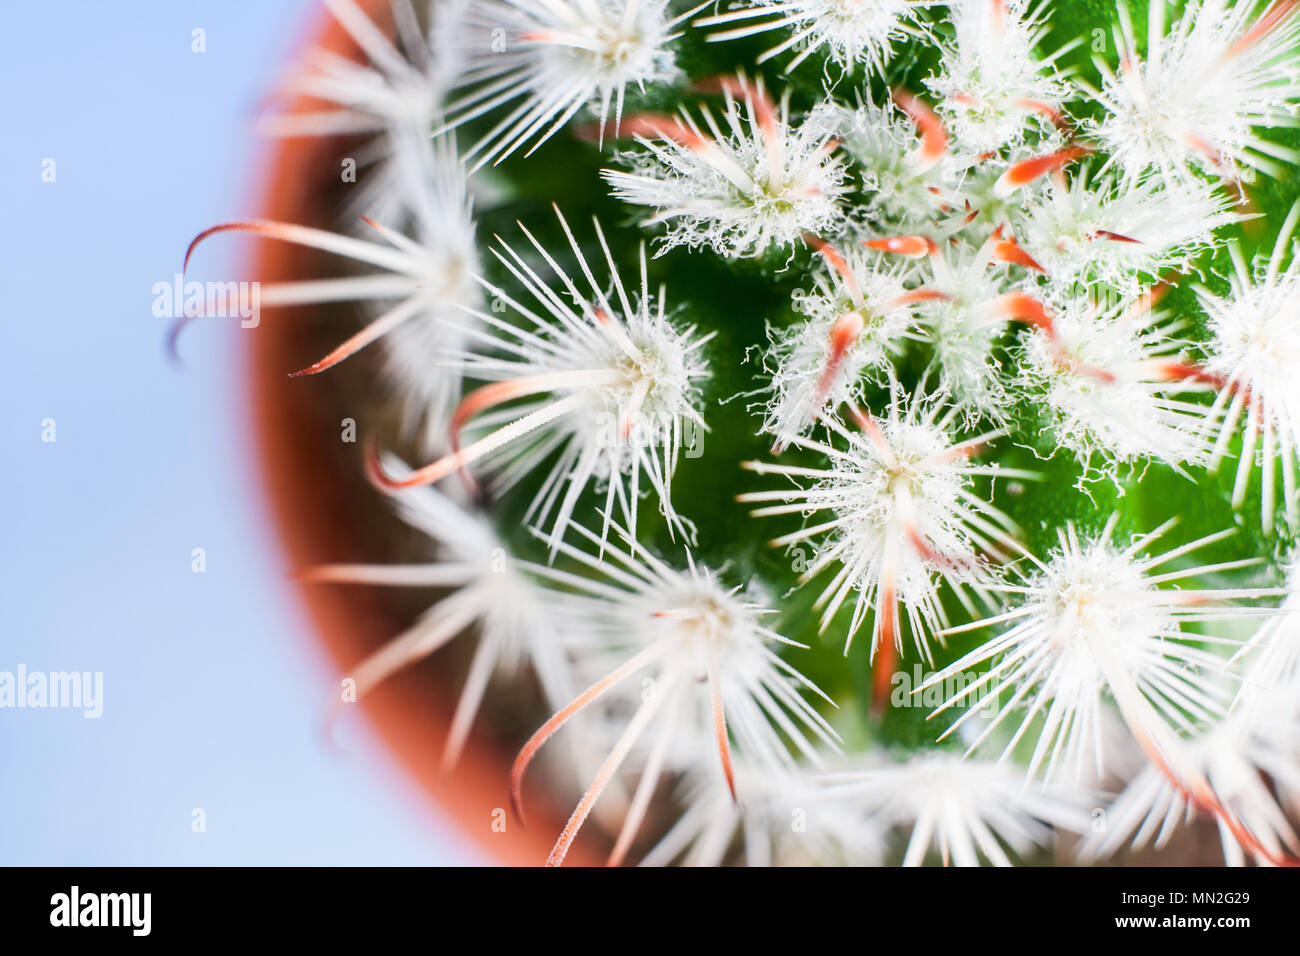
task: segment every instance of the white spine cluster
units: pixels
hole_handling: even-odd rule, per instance
[[[587,291],[558,263],[523,225],[524,235],[555,276],[569,301],[562,298],[519,253],[503,242],[493,255],[534,300],[528,305],[482,279],[487,294],[511,308],[526,324],[514,325],[491,313],[465,307],[486,331],[470,330],[481,350],[459,355],[464,375],[489,382],[466,396],[450,422],[455,450],[399,481],[372,470],[379,484],[392,489],[437,482],[480,462],[492,467],[496,489],[506,491],[522,477],[549,463],[547,478],[536,493],[525,520],[552,523],[550,546],[554,550],[586,487],[598,479],[605,487],[605,534],[616,506],[633,536],[644,478],[672,529],[689,537],[690,527],[672,507],[669,487],[687,429],[704,429],[698,384],[708,373],[700,348],[709,340],[691,328],[679,330],[668,316],[664,290],[650,291],[644,247],[640,256],[640,285],[628,294],[598,222],[594,226],[612,285],[611,293],[597,280],[568,224],[556,210]],[[461,430],[484,433],[460,447]]]
[[[1295,100],[1300,97],[1300,24],[1292,0],[1277,0],[1264,4],[1248,0],[1190,0],[1179,19],[1166,31],[1166,3],[1150,3],[1145,54],[1139,53],[1128,8],[1121,3],[1114,39],[1121,62],[1117,71],[1098,55],[1094,62],[1104,81],[1099,89],[1083,88],[1108,111],[1103,119],[1085,124],[1110,155],[1110,161],[1132,181],[1153,169],[1169,181],[1191,181],[1199,171],[1226,178],[1241,177],[1243,166],[1276,176],[1283,164],[1300,162],[1300,153],[1259,136],[1257,130],[1292,124],[1296,114]]]
[[[844,164],[833,153],[836,143],[823,122],[808,120],[796,127],[790,123],[788,100],[772,103],[761,83],[751,83],[743,78],[722,83],[724,102],[721,125],[707,105],[700,108],[700,121],[684,111],[679,117],[635,116],[623,124],[643,148],[623,155],[634,171],[605,170],[604,176],[618,199],[654,210],[646,224],[668,223],[663,250],[676,246],[707,247],[724,256],[755,255],[799,241],[806,232],[821,235],[837,233],[845,216],[839,200],[846,192]]]
[[[1106,833],[1091,836],[1080,849],[1085,860],[1107,857],[1129,844],[1136,848],[1166,845],[1184,821],[1201,812],[1210,815],[1218,825],[1225,863],[1241,867],[1249,856],[1260,866],[1300,856],[1300,841],[1291,822],[1300,800],[1300,634],[1294,614],[1299,608],[1294,567],[1289,575],[1291,589],[1278,614],[1267,620],[1241,655],[1245,661],[1240,688],[1225,719],[1187,744],[1187,758],[1226,812],[1222,813],[1155,765],[1147,765],[1131,779],[1109,809]]]
[[[915,124],[892,102],[879,105],[866,98],[851,109],[842,107],[826,111],[822,115],[842,144],[843,150],[857,162],[863,184],[869,191],[870,208],[874,215],[894,224],[929,222],[943,207],[949,181],[947,164],[938,163],[919,135]]]
[[[1020,722],[1005,744],[1004,757],[1027,735],[1037,735],[1027,773],[1078,781],[1090,769],[1103,773],[1102,699],[1113,698],[1129,731],[1151,758],[1176,780],[1187,781],[1187,762],[1178,732],[1192,732],[1222,716],[1228,700],[1219,678],[1225,672],[1224,659],[1199,644],[1215,640],[1186,629],[1185,625],[1266,616],[1270,609],[1242,603],[1272,596],[1272,590],[1198,587],[1197,578],[1254,561],[1159,570],[1229,534],[1225,531],[1150,556],[1146,551],[1167,532],[1172,522],[1121,547],[1114,542],[1117,513],[1097,535],[1083,538],[1073,524],[1060,532],[1058,549],[1042,560],[1025,553],[1030,568],[1015,581],[990,586],[1019,598],[1011,610],[949,630],[950,634],[993,625],[1008,625],[999,634],[934,676],[927,686],[974,667],[992,664],[982,678],[957,692],[940,711],[965,701],[974,703],[950,728],[949,734],[983,711],[994,716],[970,746],[972,751],[991,738],[1015,715]]]
[[[1012,401],[1012,390],[1006,384],[1006,369],[997,349],[1010,324],[1002,290],[1008,285],[1006,260],[1010,245],[999,235],[992,235],[979,247],[962,246],[948,252],[935,247],[928,257],[929,276],[924,288],[932,294],[920,298],[920,338],[932,351],[931,363],[940,391],[949,395],[968,424],[982,419],[1002,424]]]
[[[1040,133],[1049,131],[1062,120],[1061,105],[1068,97],[1068,87],[1052,66],[1055,61],[1079,43],[1078,39],[1041,60],[1035,53],[1047,31],[1048,4],[1044,2],[1031,10],[1028,0],[962,0],[953,7],[954,41],[943,44],[940,70],[925,83],[939,101],[938,110],[965,149],[974,154],[984,154],[1019,142],[1029,131],[1030,121]]]
[[[879,268],[876,255],[857,248],[844,255],[826,245],[822,250],[831,268],[814,276],[814,289],[795,292],[794,307],[807,321],[785,330],[768,329],[772,342],[764,362],[771,376],[771,398],[761,430],[774,436],[778,449],[807,434],[823,413],[861,400],[865,374],[887,368],[887,359],[898,351],[904,338],[914,334],[911,304],[907,291],[908,268]]]
[[[1028,335],[1024,343],[1022,372],[1030,388],[1039,391],[1053,437],[1087,463],[1095,454],[1106,460],[1130,463],[1157,459],[1179,470],[1186,464],[1203,464],[1210,453],[1204,406],[1178,396],[1208,387],[1195,367],[1182,358],[1184,343],[1173,337],[1179,326],[1178,321],[1157,311],[1118,306],[1100,313],[1088,300],[1074,297],[1052,316],[1050,325]]]
[[[864,771],[835,775],[828,789],[841,799],[853,801],[885,827],[903,828],[909,835],[902,866],[921,866],[932,851],[945,866],[977,867],[983,859],[999,867],[1012,865],[1005,847],[1022,856],[1049,845],[1054,832],[1083,832],[1089,819],[1079,792],[1060,787],[1026,790],[1020,777],[993,762],[961,759],[954,754],[925,754],[900,762],[889,763]]]
[[[630,677],[650,675],[648,684],[642,684],[627,724],[556,843],[549,862],[558,865],[600,795],[642,735],[657,727],[633,803],[637,810],[627,815],[618,844],[624,851],[636,832],[669,750],[675,746],[695,754],[709,748],[718,758],[719,775],[735,799],[737,792],[729,737],[735,735],[742,753],[759,766],[792,772],[796,767],[785,740],[811,762],[820,762],[818,744],[833,746],[835,733],[805,697],[805,691],[821,693],[774,651],[783,644],[798,647],[762,622],[776,612],[751,599],[740,587],[726,587],[714,571],[696,564],[687,550],[685,570],[679,570],[652,555],[620,529],[625,550],[578,526],[574,530],[600,551],[600,557],[562,542],[558,550],[587,574],[554,570],[547,577],[577,593],[569,600],[569,613],[604,637],[607,647],[623,649],[621,662],[554,715],[521,750],[512,775],[512,799],[520,813],[523,775],[539,748],[575,714],[604,697],[616,694]]]
[[[629,86],[643,92],[649,85],[674,81],[678,74],[670,44],[683,17],[671,18],[668,0],[479,0],[468,7],[462,20],[448,24],[469,60],[457,84],[469,90],[447,106],[452,125],[460,125],[509,105],[509,109],[467,153],[477,167],[502,160],[531,143],[527,156],[589,105],[598,113],[602,133],[611,119],[618,125]]]
[[[959,592],[973,586],[978,594],[986,577],[982,553],[1003,554],[1013,525],[1005,515],[975,493],[974,478],[998,473],[997,467],[970,461],[994,432],[954,444],[947,431],[955,409],[943,410],[943,401],[910,400],[897,394],[881,422],[862,411],[855,432],[833,417],[824,417],[828,441],[797,438],[791,444],[826,457],[828,467],[814,468],[766,462],[749,462],[744,466],[761,475],[775,475],[791,480],[794,486],[741,494],[740,501],[761,504],[752,514],[765,517],[794,514],[818,517],[801,529],[772,540],[775,548],[814,542],[814,554],[805,577],[810,579],[834,567],[835,572],[817,600],[823,632],[846,602],[853,606],[845,646],[875,609],[870,656],[883,649],[901,651],[905,616],[916,648],[927,661],[933,660],[929,639],[947,620],[936,587],[940,579]]]
[[[335,564],[315,566],[303,574],[308,582],[440,589],[446,592],[407,630],[359,663],[350,673],[356,695],[365,695],[389,676],[436,651],[474,627],[479,639],[452,721],[444,751],[444,765],[456,763],[494,672],[504,679],[518,679],[525,666],[536,673],[549,700],[557,702],[572,693],[572,677],[566,653],[576,642],[578,631],[559,628],[560,616],[550,593],[529,574],[530,565],[514,558],[484,516],[459,505],[435,489],[421,488],[392,500],[401,518],[435,544],[434,558],[426,563],[382,565]],[[387,467],[398,472],[409,470],[394,458]]]
[[[1229,247],[1233,263],[1228,297],[1198,286],[1197,294],[1208,315],[1213,338],[1206,370],[1222,385],[1212,418],[1221,416],[1221,427],[1213,454],[1216,465],[1225,454],[1234,433],[1244,430],[1233,495],[1234,507],[1241,507],[1259,450],[1263,480],[1261,522],[1265,532],[1272,530],[1276,495],[1276,464],[1280,457],[1286,515],[1293,528],[1297,525],[1296,461],[1300,453],[1300,377],[1295,372],[1300,359],[1300,255],[1295,254],[1292,241],[1300,216],[1300,204],[1294,207],[1283,226],[1271,255],[1252,271],[1235,243]]]
[[[675,862],[690,866],[717,866],[728,862],[734,842],[741,842],[745,863],[750,866],[881,865],[887,856],[887,827],[873,814],[823,782],[822,776],[805,768],[798,772],[755,767],[740,759],[734,767],[739,801],[712,775],[695,772],[684,783],[686,809],[664,836],[645,854],[641,865],[660,866]]]
[[[785,69],[792,70],[818,50],[843,67],[865,64],[875,71],[882,69],[896,43],[906,38],[922,35],[918,15],[923,8],[936,4],[940,0],[753,0],[748,4],[695,22],[698,27],[727,27],[708,36],[711,41],[726,41],[789,28],[790,34],[760,56],[759,63],[793,50],[798,50]]]
[[[311,50],[303,64],[284,81],[277,92],[283,99],[302,98],[307,102],[291,110],[272,113],[259,120],[259,130],[266,135],[284,137],[325,137],[374,133],[377,137],[361,156],[348,158],[371,168],[347,206],[349,214],[366,215],[388,223],[401,208],[402,200],[414,195],[401,182],[407,164],[420,161],[432,127],[440,117],[443,103],[462,65],[457,44],[450,42],[450,25],[460,17],[468,0],[447,0],[429,7],[430,23],[422,26],[412,0],[394,0],[391,6],[397,37],[391,41],[354,0],[321,0],[332,16],[366,57],[364,64],[322,49]]]
[[[359,304],[369,315],[363,328],[318,360],[292,374],[301,376],[322,373],[379,340],[397,340],[388,349],[387,373],[397,390],[408,432],[424,423],[424,445],[432,451],[440,449],[452,409],[460,395],[461,379],[455,369],[446,369],[447,355],[463,345],[476,323],[465,311],[482,300],[474,279],[479,269],[475,227],[462,175],[446,140],[395,157],[403,201],[395,207],[409,226],[405,232],[367,217],[363,221],[369,237],[365,239],[287,223],[253,220],[223,223],[205,230],[191,243],[185,258],[186,268],[196,248],[210,237],[230,231],[290,243],[333,255],[370,268],[366,274],[260,284],[260,307],[307,306],[349,302]],[[174,325],[170,341],[174,351],[178,334],[191,320],[187,316]]]
[[[1040,264],[1056,296],[1093,288],[1120,299],[1135,299],[1166,271],[1186,271],[1199,253],[1213,246],[1216,231],[1241,217],[1231,209],[1231,198],[1202,179],[1176,184],[1154,174],[1126,184],[1111,174],[1096,176],[1081,172],[1068,183],[1051,183],[1040,201],[1028,205],[1016,222],[1024,248]]]

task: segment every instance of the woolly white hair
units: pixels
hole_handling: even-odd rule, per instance
[[[996,350],[1010,321],[1003,296],[1012,283],[1005,262],[1014,255],[1016,247],[995,232],[979,248],[963,244],[934,249],[928,257],[931,277],[924,287],[933,294],[922,301],[919,311],[919,338],[933,349],[930,365],[941,391],[950,396],[967,424],[982,419],[1003,425],[1012,401],[1012,393],[1005,383],[1004,365]]]
[[[874,217],[897,225],[926,221],[938,214],[949,196],[951,187],[951,159],[947,154],[947,136],[943,134],[942,143],[928,144],[896,101],[878,105],[867,97],[854,108],[834,106],[815,115],[841,139],[843,150],[857,162],[863,186],[869,191],[868,208]]]
[[[1272,533],[1279,458],[1288,519],[1297,524],[1300,395],[1288,377],[1300,360],[1299,203],[1270,253],[1249,264],[1233,244],[1227,285],[1196,288],[1211,331],[1203,365],[1184,357],[1183,322],[1153,308],[1173,271],[1200,267],[1226,225],[1251,218],[1238,181],[1300,161],[1300,153],[1264,138],[1300,112],[1300,0],[1191,0],[1168,31],[1164,3],[1152,2],[1145,50],[1121,8],[1118,67],[1097,58],[1099,90],[1059,69],[1066,47],[1046,51],[1047,0],[953,0],[921,98],[897,87],[886,101],[836,96],[835,82],[863,65],[877,90],[897,44],[930,35],[929,0],[742,0],[695,21],[710,42],[753,36],[773,40],[758,61],[824,71],[826,97],[807,111],[742,74],[700,81],[690,92],[718,98],[667,116],[624,106],[681,79],[678,39],[695,0],[444,0],[418,16],[410,0],[394,0],[391,40],[350,0],[324,0],[365,60],[315,53],[284,89],[325,103],[325,109],[268,118],[273,135],[375,134],[355,157],[369,171],[348,202],[366,205],[361,236],[255,221],[214,227],[296,243],[358,262],[365,273],[262,286],[262,305],[358,302],[370,315],[365,328],[303,373],[319,372],[377,341],[404,430],[434,462],[418,470],[371,452],[371,476],[435,546],[431,560],[394,566],[328,565],[307,571],[308,581],[439,588],[437,600],[413,626],[354,668],[360,693],[473,629],[479,635],[444,756],[455,761],[493,676],[533,670],[554,713],[521,750],[510,781],[517,813],[532,760],[552,761],[568,787],[587,785],[547,862],[560,864],[589,815],[616,838],[610,862],[628,860],[644,823],[662,821],[643,863],[881,863],[905,833],[904,863],[1005,864],[1049,847],[1055,832],[1085,832],[1100,781],[1127,783],[1082,851],[1086,859],[1166,839],[1193,813],[1216,820],[1228,862],[1287,863],[1300,856],[1300,644],[1295,592],[1218,581],[1252,561],[1195,561],[1228,531],[1158,551],[1169,526],[1117,543],[1118,514],[1094,535],[1066,525],[1048,556],[1027,555],[1013,520],[985,498],[991,479],[1041,477],[978,457],[1037,404],[1056,444],[1118,480],[1121,465],[1213,466],[1241,445],[1232,502],[1239,508],[1262,458],[1262,530]],[[704,426],[705,342],[651,286],[644,245],[632,280],[600,227],[583,245],[560,215],[561,250],[535,239],[493,249],[493,282],[479,265],[467,180],[449,129],[485,130],[467,149],[474,168],[533,152],[578,119],[582,138],[631,140],[601,177],[659,237],[657,254],[683,246],[729,258],[786,256],[810,280],[792,296],[796,322],[768,325],[765,388],[747,392],[780,459],[743,465],[783,484],[739,495],[757,517],[800,516],[772,545],[811,548],[819,630],[843,627],[845,650],[871,617],[872,706],[884,703],[906,630],[927,663],[952,636],[991,626],[992,638],[914,688],[969,748],[838,760],[833,705],[800,671],[760,575],[739,588],[729,568],[670,563],[637,540],[641,498],[654,499],[669,535],[695,545],[694,528],[669,497],[679,448]],[[454,477],[501,494],[527,487],[525,524],[545,544],[546,564],[513,558],[485,514],[465,505]],[[1080,91],[1101,108],[1077,126],[1067,112]],[[859,407],[888,387],[888,406],[878,417]],[[1264,622],[1237,657],[1237,631]],[[589,501],[602,526],[571,520]]]
[[[1070,89],[1054,69],[1054,62],[1082,41],[1076,39],[1040,60],[1035,52],[1047,32],[1048,1],[1031,8],[1029,0],[962,0],[953,6],[954,40],[942,43],[939,70],[924,83],[940,100],[938,108],[965,154],[984,154],[1021,141],[1032,128],[1041,135],[1050,135],[1054,122],[1061,122],[1060,104],[1069,97]]]
[[[845,255],[826,245],[822,252],[832,267],[815,275],[813,289],[796,291],[793,300],[795,311],[805,318],[780,332],[769,327],[770,347],[763,363],[772,376],[762,431],[775,437],[778,448],[807,433],[824,411],[832,411],[845,403],[861,401],[864,373],[883,370],[912,330],[912,311],[905,292],[910,267],[881,267],[878,255],[854,248]]]
[[[706,131],[685,111],[677,118],[644,115],[630,118],[624,125],[643,148],[620,154],[633,171],[604,170],[603,175],[618,199],[654,210],[644,224],[669,224],[660,253],[675,246],[706,247],[723,256],[753,255],[801,240],[806,232],[828,237],[840,229],[845,219],[839,200],[847,191],[845,165],[834,153],[836,141],[824,122],[813,120],[796,127],[790,124],[787,95],[778,106],[768,98],[761,81],[753,83],[743,77],[721,82],[724,104],[721,126],[707,105],[699,110]]]
[[[1182,357],[1184,343],[1174,337],[1184,323],[1164,313],[1146,307],[1102,306],[1074,294],[1052,315],[1048,326],[1033,330],[1023,341],[1021,374],[1027,388],[1041,397],[1053,438],[1088,465],[1099,458],[1112,473],[1115,466],[1155,458],[1180,471],[1185,464],[1204,464],[1210,451],[1204,406],[1176,396],[1210,388],[1195,366]]]

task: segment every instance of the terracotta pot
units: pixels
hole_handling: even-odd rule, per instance
[[[362,443],[341,442],[339,411],[351,412],[339,382],[370,388],[370,399],[382,399],[385,391],[376,379],[377,362],[363,353],[319,377],[290,380],[287,373],[321,354],[357,326],[355,315],[339,309],[333,319],[314,306],[265,311],[260,325],[248,334],[247,367],[252,421],[262,482],[287,560],[294,569],[326,561],[394,561],[393,542],[411,536],[362,477]],[[508,808],[507,785],[509,766],[519,743],[519,727],[495,734],[480,718],[457,768],[448,775],[440,771],[441,752],[458,690],[454,648],[446,648],[428,662],[391,679],[359,704],[385,743],[430,800],[493,860],[509,864],[540,865],[563,825],[567,809],[537,800],[540,778],[530,790],[529,828],[525,829],[510,817],[504,834],[492,826]],[[318,639],[341,674],[407,625],[432,596],[348,586],[295,585]],[[261,215],[269,219],[336,229],[340,158],[347,155],[347,142],[314,139],[269,140]],[[321,276],[340,261],[283,243],[256,242],[250,274],[262,283]],[[358,59],[363,57],[333,17],[323,14],[310,33],[309,43]],[[384,0],[363,0],[362,4],[383,25]],[[594,862],[579,845],[570,856],[571,863]],[[358,406],[357,429],[363,436],[370,424]],[[322,708],[331,697],[331,687],[322,687]]]

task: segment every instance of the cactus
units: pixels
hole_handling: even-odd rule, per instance
[[[325,105],[268,118],[267,131],[292,137],[364,132],[372,160],[335,232],[261,220],[215,226],[322,250],[337,271],[262,289],[264,305],[359,304],[366,324],[303,374],[322,374],[361,349],[381,350],[395,429],[375,429],[364,460],[371,482],[431,545],[429,564],[317,567],[311,578],[440,589],[429,612],[353,672],[362,690],[457,638],[476,642],[446,753],[453,764],[476,713],[533,673],[549,703],[513,767],[510,797],[522,817],[535,759],[577,802],[548,862],[559,864],[584,825],[605,832],[613,862],[913,864],[1093,860],[1172,839],[1195,816],[1219,828],[1225,863],[1295,863],[1300,786],[1300,575],[1294,567],[1300,439],[1300,152],[1300,5],[1295,0],[1112,4],[1078,0],[720,0],[399,0],[377,21],[352,0],[324,0],[363,58],[312,57],[291,85]]]

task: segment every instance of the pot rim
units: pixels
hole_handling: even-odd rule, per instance
[[[362,711],[390,754],[396,756],[406,775],[487,859],[509,865],[537,865],[544,861],[565,821],[555,807],[537,799],[527,830],[508,813],[508,779],[513,755],[475,723],[457,767],[450,773],[442,772],[440,754],[450,726],[450,712],[430,705],[429,682],[409,678],[396,676],[361,700]],[[321,483],[332,471],[295,453],[283,438],[296,424],[291,406],[280,400],[295,358],[278,309],[267,308],[269,320],[243,351],[248,415],[252,418],[255,470],[283,557],[294,570],[320,561],[323,556],[349,553],[344,536],[326,519]],[[288,222],[309,222],[303,211],[311,206],[310,178],[299,175],[305,164],[331,148],[335,140],[288,138],[271,142],[263,169],[258,206],[262,218]],[[374,647],[359,638],[369,619],[361,603],[333,590],[294,581],[297,601],[307,610],[317,650],[323,646],[332,667],[341,675]],[[300,52],[316,46],[357,59],[360,52],[341,25],[326,11],[318,11],[297,46]],[[281,243],[253,239],[248,272],[259,283],[290,278],[291,246]],[[569,852],[569,865],[591,865],[597,860],[579,844]],[[385,0],[358,0],[366,15],[373,15]],[[289,105],[299,108],[309,100],[300,99]],[[504,820],[505,833],[492,825]]]

